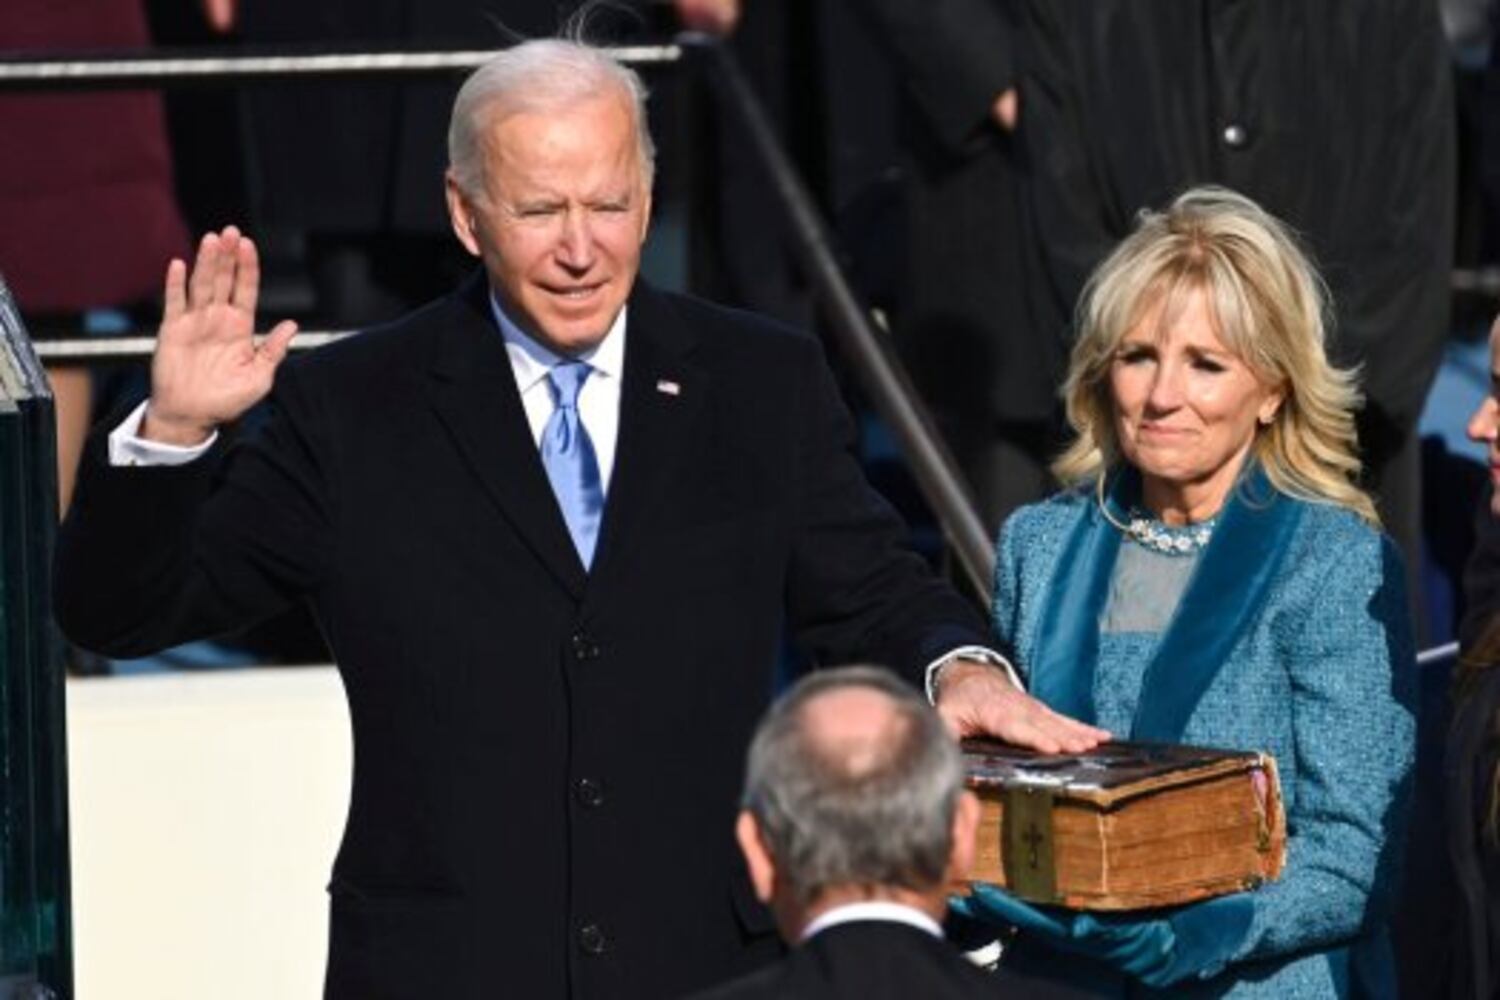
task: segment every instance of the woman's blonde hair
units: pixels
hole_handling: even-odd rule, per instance
[[[1163,317],[1173,316],[1186,296],[1197,289],[1205,294],[1218,337],[1268,387],[1284,395],[1269,425],[1259,428],[1251,452],[1274,487],[1290,496],[1347,507],[1372,524],[1379,524],[1372,500],[1356,483],[1360,470],[1353,413],[1362,402],[1354,371],[1332,367],[1325,352],[1327,293],[1310,260],[1288,228],[1248,198],[1220,187],[1199,187],[1180,195],[1164,212],[1142,212],[1138,226],[1094,272],[1084,290],[1076,317],[1077,336],[1063,390],[1067,417],[1077,437],[1054,464],[1053,471],[1062,482],[1075,485],[1095,484],[1122,462],[1109,381],[1110,368],[1123,337],[1159,305]]]

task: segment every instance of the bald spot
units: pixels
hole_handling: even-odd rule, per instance
[[[800,713],[801,730],[807,750],[832,770],[855,779],[882,769],[907,738],[910,723],[897,714],[893,700],[883,693],[869,688],[850,687],[819,694],[804,705]]]

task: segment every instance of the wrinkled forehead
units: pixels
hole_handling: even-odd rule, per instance
[[[547,104],[503,104],[486,116],[478,140],[486,173],[500,167],[534,170],[566,167],[571,171],[607,171],[617,174],[644,175],[644,167],[636,138],[633,103],[605,92],[583,99]]]

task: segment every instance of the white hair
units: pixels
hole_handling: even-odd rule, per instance
[[[448,132],[449,167],[460,190],[472,198],[483,193],[484,156],[479,138],[491,123],[517,113],[532,111],[555,111],[608,93],[612,89],[624,100],[632,115],[642,178],[649,189],[654,172],[655,149],[645,114],[646,87],[637,73],[598,48],[581,42],[563,39],[538,39],[523,42],[496,54],[468,77],[455,99]]]

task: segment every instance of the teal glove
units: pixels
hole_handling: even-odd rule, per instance
[[[957,897],[949,902],[952,910],[972,919],[1018,927],[1062,950],[1099,960],[1158,989],[1191,978],[1205,979],[1217,974],[1229,963],[1247,933],[1253,913],[1253,902],[1243,894],[1221,897],[1144,919],[1079,913],[1030,905],[994,886],[979,883],[969,897]]]

